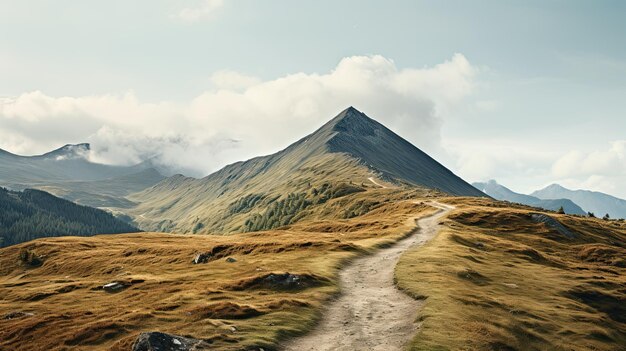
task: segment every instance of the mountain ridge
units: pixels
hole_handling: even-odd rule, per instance
[[[88,154],[91,146],[87,143],[80,144],[68,144],[40,155],[26,156],[16,155],[4,150],[0,150],[0,185],[13,190],[21,190],[29,188],[44,190],[58,196],[82,204],[99,207],[116,207],[123,203],[129,204],[123,197],[151,186],[164,178],[149,161],[129,166],[110,165],[93,162],[89,160]],[[111,184],[107,189],[102,188],[103,183]]]
[[[543,208],[548,210],[557,211],[562,207],[565,213],[583,215],[587,213],[582,208],[572,201],[568,199],[542,199],[529,195],[518,193],[511,190],[492,179],[486,182],[474,182],[472,185],[495,199],[519,203],[530,206]]]
[[[4,155],[11,156],[17,158],[31,159],[34,158],[46,158],[62,156],[75,155],[79,152],[87,152],[91,150],[91,145],[88,143],[80,143],[76,144],[66,144],[62,146],[42,154],[28,155],[22,155],[16,154],[0,148],[0,155]]]
[[[276,153],[233,163],[203,178],[198,179],[180,176],[165,179],[159,183],[141,192],[129,196],[129,200],[140,204],[130,212],[144,229],[180,232],[229,232],[246,230],[246,223],[269,211],[262,209],[275,202],[288,201],[289,196],[305,201],[304,207],[313,206],[307,203],[311,197],[318,197],[317,201],[336,191],[335,187],[366,189],[371,184],[368,178],[375,177],[398,186],[411,186],[424,189],[434,189],[454,195],[471,196],[486,196],[410,143],[351,106],[313,132]],[[256,199],[253,206],[242,213],[233,213],[228,209],[242,199],[248,197]],[[300,218],[290,213],[288,218]],[[281,218],[280,223],[290,223]]]
[[[541,189],[535,191],[530,195],[543,199],[557,197],[567,198],[577,203],[585,210],[593,213],[598,216],[602,216],[608,214],[613,218],[626,218],[626,200],[601,192],[581,189],[572,190],[555,183]]]
[[[417,185],[440,190],[454,195],[485,196],[480,192],[418,148],[380,123],[352,107],[351,106],[330,122],[334,126],[333,130],[339,132],[329,140],[330,152],[348,152],[364,161],[372,168],[383,172],[384,176],[401,179]],[[383,148],[387,148],[384,153],[377,152],[376,148]],[[377,145],[380,140],[387,142],[388,145]],[[380,157],[381,153],[387,156],[393,155],[394,157]]]

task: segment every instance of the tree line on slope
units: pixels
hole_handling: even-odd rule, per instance
[[[311,206],[325,203],[329,200],[339,198],[351,194],[365,191],[365,189],[352,184],[342,183],[333,185],[329,183],[324,183],[319,187],[312,187],[309,193],[290,193],[285,197],[281,199],[277,197],[266,199],[265,208],[263,212],[251,214],[245,222],[243,229],[244,232],[267,230],[291,224],[296,222],[303,217],[304,211]],[[230,205],[230,211],[234,213],[243,213],[248,212],[258,204],[264,202],[264,197],[256,195],[252,195],[241,199]],[[348,212],[344,213],[344,218],[349,218],[364,214],[377,204],[365,204],[362,200],[357,207],[351,208]]]
[[[10,191],[4,188],[0,188],[0,247],[12,245],[43,237],[50,237],[70,235],[89,236],[97,234],[108,234],[134,232],[140,231],[133,226],[116,218],[108,212],[85,206],[78,205],[74,203],[54,196],[44,191],[29,189],[19,192]]]

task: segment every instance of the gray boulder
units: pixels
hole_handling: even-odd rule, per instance
[[[199,264],[206,263],[209,261],[212,256],[210,253],[198,253],[194,258],[192,262],[194,264]]]
[[[139,335],[132,347],[132,351],[185,351],[204,350],[208,349],[208,344],[201,340],[174,335],[158,332],[144,332]]]
[[[118,282],[112,282],[102,286],[103,289],[108,292],[117,292],[127,287],[125,284]]]

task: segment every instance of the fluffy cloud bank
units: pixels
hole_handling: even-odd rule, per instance
[[[557,150],[553,141],[548,139],[540,143],[514,139],[493,137],[489,139],[476,139],[444,140],[444,147],[452,155],[459,175],[469,181],[483,181],[494,179],[515,191],[529,193],[551,184],[556,183],[571,189],[582,189],[600,191],[622,198],[626,198],[626,140],[620,140],[609,143],[609,147],[604,149],[580,151],[576,150],[565,152]]]
[[[578,150],[572,151],[559,158],[553,165],[551,170],[554,177],[560,180],[563,185],[574,188],[598,190],[624,198],[626,198],[626,140],[611,141],[609,149],[583,152]]]
[[[266,81],[237,72],[229,71],[216,72],[211,78],[213,87],[187,103],[139,101],[134,94],[70,97],[52,97],[38,91],[0,100],[0,148],[22,154],[43,152],[66,143],[92,142],[92,159],[105,163],[128,164],[153,157],[165,164],[194,175],[204,175],[227,163],[277,151],[315,129],[348,106],[354,106],[395,130],[418,146],[433,150],[439,146],[442,118],[448,110],[472,92],[476,70],[462,54],[455,54],[451,59],[432,67],[422,68],[400,68],[391,60],[382,56],[355,56],[342,59],[332,71],[321,74],[296,73]]]

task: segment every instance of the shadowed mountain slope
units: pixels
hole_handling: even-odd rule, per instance
[[[567,214],[578,214],[583,215],[587,213],[582,208],[572,201],[568,199],[541,199],[533,196],[517,193],[499,184],[494,179],[487,182],[478,182],[472,183],[473,186],[495,199],[523,204],[530,206],[543,208],[548,210],[557,211],[562,207]]]
[[[202,179],[195,179],[179,175],[171,177],[142,192],[132,195],[128,199],[140,204],[130,211],[142,229],[179,232],[226,232],[268,229],[292,223],[304,217],[322,215],[315,211],[314,206],[345,193],[363,191],[365,187],[379,187],[367,179],[374,177],[393,186],[413,186],[437,190],[454,195],[473,196],[486,196],[417,148],[379,123],[350,107],[314,132],[275,154],[232,164]]]
[[[564,198],[569,199],[580,205],[586,211],[594,212],[596,216],[602,216],[608,213],[613,218],[626,218],[626,200],[615,197],[604,193],[586,190],[571,190],[563,187],[557,184],[553,184],[545,188],[534,192],[530,195],[543,199]]]
[[[384,178],[408,183],[433,189],[438,189],[449,194],[463,196],[484,196],[484,194],[477,190],[419,149],[384,126],[351,107],[324,126],[317,133],[330,129],[335,133],[327,144],[329,153],[346,153],[358,159],[368,167],[381,173]]]

